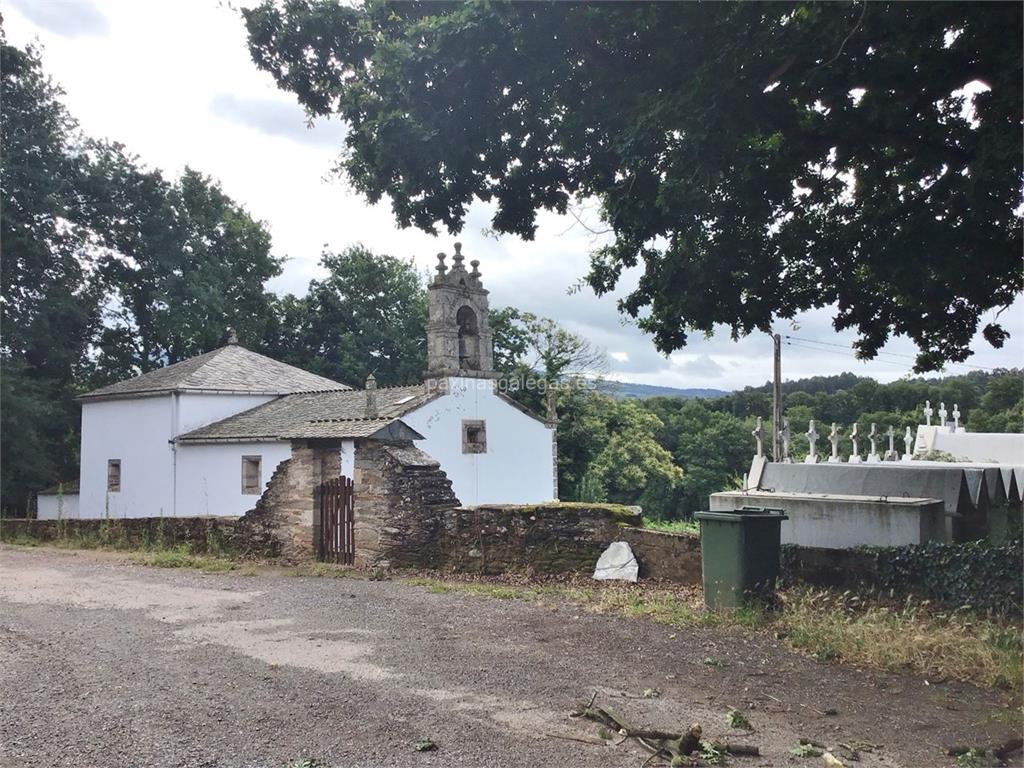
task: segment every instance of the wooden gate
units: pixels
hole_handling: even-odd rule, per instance
[[[324,562],[353,564],[355,551],[354,534],[354,524],[353,483],[350,478],[338,477],[327,481],[316,487],[314,491],[315,504],[319,514],[319,540],[317,544],[317,560]]]

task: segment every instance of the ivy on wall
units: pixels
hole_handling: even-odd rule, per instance
[[[784,580],[801,580],[838,586],[865,586],[894,595],[913,595],[954,608],[966,607],[977,611],[1021,615],[1024,602],[1022,578],[1024,571],[1024,547],[1019,539],[997,546],[985,541],[950,544],[936,542],[900,547],[862,547],[854,550],[814,552],[793,546],[783,546],[782,569]],[[827,555],[821,562],[815,562],[821,552]]]

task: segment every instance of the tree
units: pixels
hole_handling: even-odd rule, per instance
[[[673,463],[671,454],[657,442],[655,435],[664,425],[657,416],[632,401],[619,401],[611,411],[607,427],[609,436],[602,450],[597,454],[588,470],[604,490],[608,501],[640,505],[648,517],[660,520],[670,512],[674,489],[683,478],[683,472]]]
[[[417,272],[413,264],[388,255],[377,255],[359,244],[337,253],[325,252],[319,264],[329,272],[325,278],[311,281],[307,295],[300,299],[288,295],[278,303],[291,317],[279,327],[285,334],[284,343],[273,345],[280,359],[352,386],[361,387],[371,371],[380,385],[404,385],[419,381],[426,366],[425,347],[427,307],[423,276]]]
[[[191,357],[221,345],[227,327],[235,328],[241,341],[260,348],[272,320],[274,298],[264,287],[266,281],[281,273],[282,260],[271,253],[271,239],[265,224],[256,220],[223,192],[218,183],[187,167],[179,180],[166,181],[160,172],[145,169],[117,145],[102,146],[90,173],[99,191],[94,224],[107,249],[99,270],[106,290],[105,323],[99,338],[92,383],[96,385],[122,379]]]
[[[326,0],[268,1],[244,12],[253,61],[298,98],[312,116],[338,113],[349,125],[341,168],[372,203],[388,196],[398,224],[434,231],[438,224],[457,233],[474,198],[494,203],[493,230],[531,238],[540,208],[565,213],[575,200],[596,199],[614,242],[594,252],[588,282],[600,294],[612,290],[625,267],[643,266],[640,284],[619,304],[665,353],[685,345],[689,334],[727,325],[734,336],[771,328],[773,321],[815,307],[833,306],[835,328],[858,331],[857,354],[870,359],[892,335],[908,335],[919,346],[918,371],[965,359],[984,311],[1009,305],[1024,286],[1020,265],[1021,112],[1024,89],[1020,67],[1023,7],[1018,3],[392,3],[376,0],[351,8]],[[1003,345],[1008,332],[996,321],[982,330],[994,347]]]
[[[3,249],[3,268],[0,272],[0,323],[4,329],[0,350],[3,390],[0,423],[4,446],[0,492],[5,510],[24,510],[31,491],[69,477],[74,468],[74,451],[67,449],[77,428],[77,405],[73,402],[74,382],[91,337],[99,321],[99,291],[90,274],[94,254],[90,247],[89,212],[86,199],[87,145],[60,100],[62,93],[43,73],[37,51],[32,46],[22,50],[7,44],[0,28],[0,139],[3,161],[0,170],[0,237]]]
[[[563,328],[554,320],[512,308],[504,308],[491,313],[491,318],[497,321],[495,332],[495,368],[501,373],[509,393],[529,407],[554,417],[559,409],[560,391],[568,391],[582,387],[594,388],[596,382],[609,368],[604,350],[595,348],[588,340]]]

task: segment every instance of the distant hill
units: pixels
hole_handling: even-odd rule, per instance
[[[602,381],[599,385],[600,391],[617,398],[624,399],[643,399],[655,397],[702,398],[715,398],[730,394],[730,392],[716,389],[688,388],[678,388],[666,386],[648,385],[628,382]]]

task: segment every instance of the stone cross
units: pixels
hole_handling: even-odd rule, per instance
[[[952,414],[954,421],[954,431],[959,431],[959,422],[961,414],[956,403],[954,403]]]
[[[930,405],[930,401],[927,399],[923,411],[926,421],[926,426],[931,426],[931,417],[934,412]]]
[[[809,428],[805,435],[809,442],[809,451],[805,459],[805,463],[817,463],[818,459],[816,449],[816,442],[819,436],[815,428],[815,422],[813,419],[809,421]]]
[[[860,463],[862,460],[859,454],[858,446],[859,426],[856,422],[851,429],[850,438],[852,442],[852,452],[848,460],[851,463]]]
[[[835,463],[839,462],[838,450],[840,439],[836,423],[832,423],[831,431],[828,437],[831,444],[831,455],[828,460],[829,463]]]
[[[877,440],[879,436],[875,423],[871,423],[868,435],[870,448],[867,461],[873,463],[881,461],[877,452]]]
[[[790,423],[788,418],[783,418],[783,426],[779,433],[782,444],[782,454],[781,461],[788,464],[791,460],[789,455],[790,451],[790,446],[791,432]]]
[[[764,437],[763,421],[762,417],[757,417],[756,427],[751,433],[756,441],[756,457],[763,457],[763,435]]]
[[[902,457],[902,460],[909,461],[912,459],[912,452],[914,440],[913,434],[910,426],[907,426],[904,437],[905,448],[905,452]]]
[[[888,450],[885,455],[884,459],[888,461],[893,461],[897,460],[898,456],[894,446],[895,434],[895,428],[891,425],[887,428],[886,436],[888,439]]]
[[[945,407],[944,402],[940,402],[938,413],[939,419],[939,425],[943,427],[946,426],[947,415],[947,411]]]

